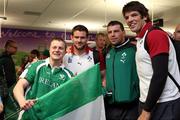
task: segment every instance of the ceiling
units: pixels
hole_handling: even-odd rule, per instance
[[[82,24],[86,26],[91,32],[97,32],[107,30],[103,26],[107,24],[111,20],[118,20],[122,22],[126,27],[126,25],[121,12],[124,5],[131,0],[0,0],[0,17],[7,17],[7,20],[2,20],[2,27],[21,28],[40,30],[62,30],[71,31],[72,27],[78,24]],[[153,18],[164,18],[164,29],[169,30],[167,31],[173,32],[176,24],[180,23],[180,0],[138,0],[141,2],[150,10],[149,12]],[[129,31],[127,26],[125,30]],[[4,1],[6,4],[4,8]]]

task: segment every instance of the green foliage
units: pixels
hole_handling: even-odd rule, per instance
[[[22,62],[22,59],[29,54],[27,52],[19,51],[15,54],[17,55],[13,55],[13,59],[15,63],[16,66],[20,66]]]

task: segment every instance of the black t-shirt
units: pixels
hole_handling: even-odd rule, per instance
[[[9,88],[14,84],[16,83],[16,76],[15,65],[13,60],[11,56],[12,55],[10,55],[5,52],[1,54],[0,57],[0,67],[1,65],[0,74],[2,76],[4,76],[7,83],[7,87]]]

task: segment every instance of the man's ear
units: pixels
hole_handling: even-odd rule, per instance
[[[122,31],[123,36],[125,37],[126,35],[125,29],[124,31]]]
[[[143,19],[145,22],[147,20],[147,16],[144,16]]]
[[[71,40],[73,40],[73,35],[70,36]]]

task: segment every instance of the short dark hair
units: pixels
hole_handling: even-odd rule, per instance
[[[65,51],[67,47],[67,45],[64,39],[60,37],[56,37],[52,39],[50,45],[52,42],[53,41],[59,41],[63,42],[65,46]]]
[[[123,31],[124,31],[124,27],[122,23],[118,21],[110,21],[107,26],[107,27],[116,25],[120,25],[120,29]]]
[[[37,49],[33,49],[33,51],[32,49],[30,53],[36,55],[37,59],[38,57],[39,59],[40,53]]]
[[[9,46],[12,46],[10,45],[17,42],[13,40],[7,40],[7,42],[6,42],[4,47],[5,49]]]
[[[77,26],[73,27],[72,31],[72,35],[74,35],[74,32],[77,31],[85,31],[86,32],[86,36],[88,36],[89,33],[87,28],[83,25],[75,25]]]
[[[123,15],[125,18],[125,13],[133,11],[136,11],[140,13],[141,17],[147,17],[147,18],[146,22],[150,22],[151,21],[149,16],[148,9],[141,3],[137,1],[132,1],[130,2],[125,5],[124,6],[122,10]]]

